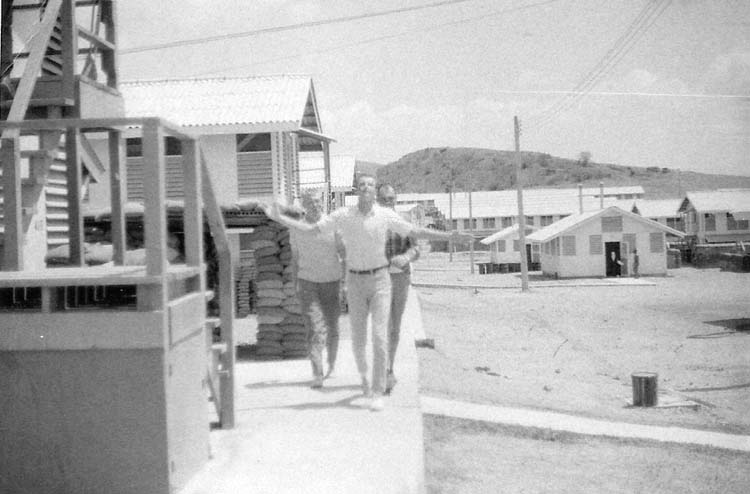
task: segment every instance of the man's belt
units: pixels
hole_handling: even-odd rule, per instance
[[[364,275],[369,275],[374,274],[378,271],[383,270],[381,269],[386,269],[390,266],[389,265],[385,265],[373,269],[363,270],[354,270],[350,269],[349,272],[353,274]]]

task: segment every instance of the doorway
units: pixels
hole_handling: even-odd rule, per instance
[[[606,275],[608,277],[616,277],[621,275],[621,265],[620,242],[605,242],[605,249]]]

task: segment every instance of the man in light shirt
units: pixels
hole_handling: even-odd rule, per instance
[[[311,388],[322,388],[324,379],[323,350],[327,349],[328,377],[333,373],[338,349],[340,308],[339,293],[342,270],[340,253],[343,253],[343,246],[335,232],[310,231],[308,232],[291,229],[290,238],[296,272],[297,290],[307,331],[313,377]],[[316,224],[322,218],[322,200],[310,193],[302,193],[302,206],[305,212],[304,221],[310,224]]]
[[[264,209],[270,218],[291,228],[303,231],[340,232],[346,251],[347,278],[346,282],[349,307],[353,352],[361,379],[363,394],[373,397],[369,409],[380,412],[384,407],[383,396],[386,386],[388,320],[390,316],[391,284],[388,261],[384,248],[389,230],[404,236],[411,236],[440,240],[454,239],[467,242],[473,237],[463,234],[443,232],[419,227],[407,222],[391,209],[381,207],[375,202],[376,182],[374,176],[362,174],[357,179],[358,205],[338,209],[314,224],[298,221],[281,214],[277,203]],[[367,329],[367,318],[372,314],[372,331],[373,359],[372,380],[369,379],[366,355]]]

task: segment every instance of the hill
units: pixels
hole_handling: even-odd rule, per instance
[[[606,186],[642,185],[648,198],[678,197],[680,192],[724,188],[750,187],[750,177],[708,174],[655,167],[638,167],[599,163],[586,159],[572,160],[535,152],[522,152],[523,187],[547,187],[558,188],[575,186],[580,183],[587,187],[598,186],[601,181]],[[515,187],[514,176],[514,152],[473,148],[427,148],[403,156],[398,161],[376,168],[379,182],[389,182],[400,192],[445,192],[453,174],[455,190],[468,190],[473,185],[473,190],[503,190]]]

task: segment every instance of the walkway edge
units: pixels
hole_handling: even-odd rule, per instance
[[[648,440],[673,443],[702,445],[711,447],[750,452],[750,436],[705,431],[675,427],[665,427],[616,422],[580,417],[561,413],[497,406],[484,405],[432,397],[421,395],[422,413],[437,415],[442,415],[456,418],[562,431],[586,435]]]

